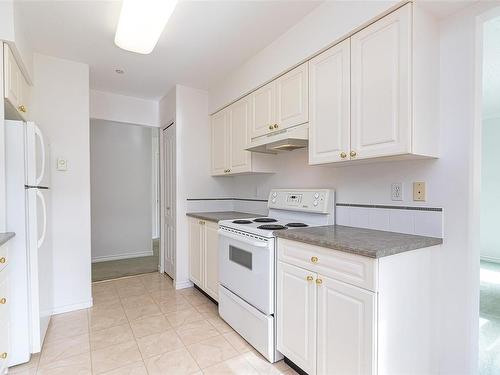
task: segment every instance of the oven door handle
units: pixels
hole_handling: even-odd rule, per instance
[[[268,245],[267,241],[253,241],[245,237],[241,236],[234,235],[230,233],[223,231],[219,229],[218,231],[219,235],[248,244],[252,246],[259,247],[268,247]]]

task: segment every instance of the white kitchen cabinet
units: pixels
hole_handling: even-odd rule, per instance
[[[28,118],[29,101],[30,93],[29,86],[9,46],[5,43],[3,44],[4,56],[4,97],[6,104],[6,118],[14,120],[27,120]]]
[[[230,130],[229,126],[230,114],[228,110],[222,110],[211,117],[211,153],[212,175],[221,175],[226,174],[230,164],[229,157],[230,139],[229,134]]]
[[[212,129],[211,149],[212,167],[212,175],[215,176],[255,173],[273,173],[273,167],[272,160],[269,155],[257,154],[245,150],[250,139],[249,135],[253,117],[252,110],[253,106],[251,97],[247,96],[229,106],[213,115],[211,123]]]
[[[408,4],[358,32],[351,37],[351,50],[352,104],[351,131],[351,152],[356,153],[353,157],[360,159],[410,153],[411,149],[411,57],[412,53],[411,44],[412,33],[411,24],[411,4]]]
[[[188,233],[189,239],[188,243],[189,251],[189,275],[192,282],[199,286],[203,286],[203,256],[205,244],[204,225],[204,221],[190,218],[188,221],[189,222]]]
[[[276,80],[276,93],[277,97],[276,102],[276,117],[278,130],[284,129],[305,123],[309,121],[308,102],[308,64],[304,63],[281,76]]]
[[[7,372],[7,368],[9,356],[10,338],[10,327],[9,320],[10,322],[9,299],[9,282],[8,251],[6,243],[2,246],[0,246],[0,374],[4,374]]]
[[[438,156],[439,131],[438,122],[438,82],[439,42],[438,22],[417,4],[408,3],[373,23],[309,61],[310,87],[309,101],[310,113],[309,131],[310,137],[309,164],[334,163],[360,159],[367,160],[379,158],[394,159],[406,159]]]
[[[274,125],[277,125],[276,110],[276,85],[275,80],[269,83],[253,92],[250,96],[252,104],[253,119],[251,125],[251,138],[259,137],[268,133],[274,129]]]
[[[350,42],[348,38],[309,61],[309,96],[310,110],[309,133],[309,164],[315,164],[327,163],[346,160],[350,149]]]
[[[218,300],[218,224],[193,218],[188,218],[189,252],[189,277],[192,282],[214,299]]]
[[[314,273],[306,270],[283,262],[278,262],[277,271],[277,294],[278,292],[277,315],[278,332],[277,341],[277,349],[284,355],[289,358],[293,358],[294,363],[307,373],[311,374],[315,373],[316,361],[316,338],[317,316],[316,310],[317,290],[315,283],[318,276]]]
[[[401,374],[405,373],[422,374],[434,373],[433,362],[433,346],[429,344],[433,339],[436,295],[432,283],[432,259],[439,246],[415,250],[376,259],[280,238],[278,238],[277,295],[277,307],[276,314],[278,351],[310,375],[334,375]]]
[[[358,375],[375,373],[376,362],[376,296],[373,292],[320,275],[318,275],[319,284],[317,289],[318,297],[318,303],[317,328],[318,332],[317,349],[317,374],[343,374]]]
[[[205,291],[213,298],[217,300],[218,298],[219,281],[218,274],[218,223],[207,222],[205,225],[205,237],[204,260],[204,281]]]

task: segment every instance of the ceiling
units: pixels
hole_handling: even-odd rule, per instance
[[[121,1],[68,1],[24,1],[19,4],[28,39],[32,41],[35,52],[89,64],[90,68],[90,87],[94,89],[150,99],[158,99],[168,92],[176,83],[207,90],[226,75],[273,41],[322,2],[318,1],[181,1],[169,21],[154,51],[149,55],[140,55],[122,50],[114,45],[114,36],[121,6]],[[126,74],[117,74],[114,69],[122,69]]]
[[[500,17],[487,21],[484,26],[483,45],[483,117],[485,118],[500,117]]]

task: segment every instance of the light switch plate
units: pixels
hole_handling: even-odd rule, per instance
[[[402,183],[392,183],[391,186],[391,200],[394,201],[402,201],[403,199],[403,188]]]
[[[425,201],[426,199],[426,187],[425,182],[414,182],[413,185],[413,200],[416,201]]]
[[[66,171],[67,169],[67,160],[62,158],[58,158],[57,161],[56,169],[59,171]]]

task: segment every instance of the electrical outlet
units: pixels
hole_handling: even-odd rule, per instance
[[[425,201],[426,199],[426,189],[425,182],[414,182],[413,185],[413,200],[416,201]]]
[[[403,199],[402,187],[402,183],[392,183],[391,186],[391,197],[392,201],[402,201]]]

